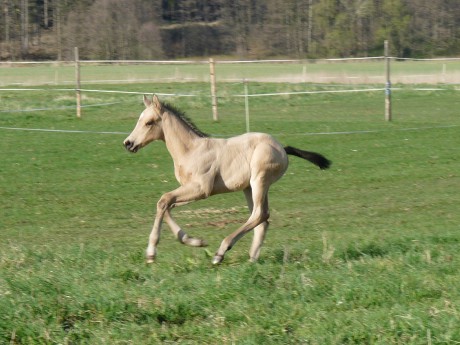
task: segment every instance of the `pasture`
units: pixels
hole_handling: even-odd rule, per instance
[[[377,83],[384,84],[385,76],[384,59],[369,59],[365,60],[314,60],[279,63],[271,62],[243,63],[230,63],[224,60],[216,59],[216,77],[218,82],[229,81],[240,81],[245,78],[253,81],[266,82],[297,82],[357,84],[370,84]],[[209,63],[205,60],[199,61],[178,61],[167,63],[143,63],[95,64],[88,61],[81,61],[81,77],[84,85],[91,85],[101,83],[120,83],[129,82],[133,83],[152,82],[190,81],[203,82],[209,81]],[[0,63],[0,86],[23,85],[75,85],[75,68],[72,62],[44,62],[31,65],[26,64],[9,67],[8,63]],[[460,79],[460,61],[456,59],[434,60],[420,61],[391,59],[391,78],[393,83],[413,84],[418,83],[434,84],[439,83],[458,83]]]
[[[445,91],[416,91],[405,89],[393,92],[393,123],[383,122],[383,92],[262,97],[250,99],[251,130],[271,133],[283,144],[319,152],[333,161],[331,169],[323,172],[303,160],[290,157],[290,166],[285,176],[270,189],[271,218],[269,231],[258,264],[247,262],[252,233],[237,243],[219,267],[211,266],[211,259],[221,240],[248,217],[242,193],[221,195],[173,210],[176,220],[191,235],[202,237],[210,244],[207,248],[189,248],[178,243],[164,225],[156,264],[144,265],[144,253],[159,195],[178,186],[164,143],[153,143],[135,155],[127,153],[121,143],[143,109],[140,95],[84,93],[83,105],[109,104],[84,108],[82,119],[75,118],[74,95],[52,91],[0,92],[0,189],[2,204],[0,223],[0,344],[435,344],[460,343],[460,217],[458,211],[460,200],[460,94],[452,87]],[[220,85],[219,122],[212,122],[210,99],[203,92],[200,97],[168,99],[186,112],[204,132],[225,137],[245,132],[244,99],[228,96],[242,92],[241,84]],[[207,84],[195,83],[111,85],[110,89],[169,93],[208,89]],[[299,91],[309,85],[251,83],[252,92]],[[51,129],[55,131],[10,129]]]

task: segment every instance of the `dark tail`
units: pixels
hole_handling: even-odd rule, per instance
[[[284,147],[284,148],[287,154],[296,156],[307,160],[316,165],[321,169],[326,169],[330,167],[331,163],[331,161],[330,161],[322,155],[314,152],[311,152],[298,149],[290,146],[289,146]]]

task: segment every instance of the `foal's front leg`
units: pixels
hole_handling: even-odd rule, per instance
[[[197,200],[205,198],[208,196],[203,190],[200,185],[194,184],[189,184],[178,188],[173,191],[164,194],[157,203],[157,211],[153,227],[149,237],[149,241],[146,253],[146,263],[153,263],[157,253],[157,247],[160,237],[162,221],[165,216],[167,221],[172,221],[168,210],[177,205],[188,203]],[[180,228],[173,220],[173,225],[176,225],[175,229]]]
[[[157,211],[153,227],[151,232],[149,238],[148,246],[146,252],[146,261],[149,265],[149,263],[153,263],[157,253],[157,249],[156,248],[160,239],[161,225],[164,215],[164,211],[159,211],[159,207],[157,205]]]

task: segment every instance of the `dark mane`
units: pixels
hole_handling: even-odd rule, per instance
[[[162,105],[165,109],[178,118],[191,130],[200,137],[209,137],[209,135],[203,132],[199,129],[196,126],[189,117],[186,116],[184,112],[178,109],[174,106],[168,103],[162,103]]]

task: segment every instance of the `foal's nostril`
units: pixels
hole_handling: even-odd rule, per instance
[[[126,149],[131,152],[136,153],[139,148],[139,146],[137,145],[135,145],[135,143],[129,140],[125,140],[123,143]]]

